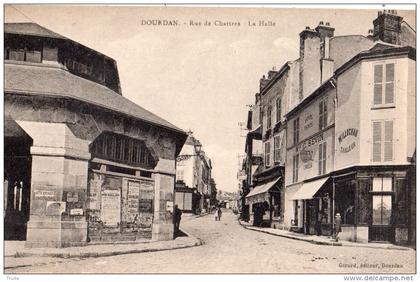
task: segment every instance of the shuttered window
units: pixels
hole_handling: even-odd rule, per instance
[[[326,142],[323,142],[319,144],[318,159],[318,174],[321,175],[326,173]]]
[[[323,100],[319,103],[319,130],[326,128],[327,124],[327,99]]]
[[[372,141],[373,146],[372,149],[372,162],[391,161],[393,160],[393,120],[387,120],[385,121],[374,121],[372,124],[372,132],[373,130]]]
[[[277,98],[276,101],[276,123],[280,122],[281,120],[281,98]]]
[[[374,93],[373,102],[375,106],[387,105],[394,104],[394,97],[395,63],[390,63],[388,64],[374,65]]]
[[[272,116],[271,118],[272,114],[272,108],[270,105],[267,110],[267,130],[271,129],[272,124],[271,120]]]
[[[393,157],[393,121],[384,121],[384,161],[392,161]]]
[[[297,154],[293,156],[293,182],[298,182],[298,176],[299,160],[299,154]]]
[[[268,167],[270,166],[270,156],[271,158],[270,150],[271,150],[270,146],[270,142],[266,142],[268,143],[265,143],[265,166]]]
[[[280,162],[281,155],[280,142],[280,135],[274,137],[274,162]]]

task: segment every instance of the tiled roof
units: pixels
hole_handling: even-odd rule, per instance
[[[150,112],[124,97],[106,87],[88,80],[79,77],[70,73],[66,70],[54,66],[19,64],[6,62],[4,70],[4,88],[6,92],[21,94],[39,95],[70,98],[98,106],[110,110],[126,115],[132,118],[138,119],[184,134],[184,131],[165,120]]]
[[[35,36],[46,37],[63,39],[67,39],[67,38],[60,35],[35,23],[5,23],[4,26],[4,33],[18,34],[22,34]]]

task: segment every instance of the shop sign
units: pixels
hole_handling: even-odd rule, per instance
[[[345,130],[338,136],[338,140],[340,148],[340,152],[343,153],[347,153],[353,150],[356,146],[356,141],[358,133],[358,129],[354,128],[349,128]]]
[[[324,140],[323,133],[324,132],[320,132],[320,133],[307,140],[303,142],[298,146],[298,150],[301,151],[302,151],[308,147],[314,146],[315,145],[319,143]]]
[[[45,199],[43,200],[50,199],[54,199],[56,194],[55,191],[43,190],[37,190],[35,191],[34,192],[34,198],[37,199]]]
[[[77,202],[79,201],[79,197],[78,192],[67,192],[67,198],[66,196],[67,202]]]
[[[120,190],[103,190],[101,194],[101,219],[104,223],[105,226],[118,226],[121,220],[121,197]]]
[[[70,215],[83,215],[83,209],[81,208],[77,208],[75,209],[71,209],[70,211]]]
[[[172,212],[174,207],[174,205],[173,201],[167,201],[166,204],[166,211]]]
[[[313,127],[313,118],[312,114],[309,114],[305,116],[304,123],[304,129],[307,130]]]

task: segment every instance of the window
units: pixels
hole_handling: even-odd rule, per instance
[[[391,220],[392,208],[392,195],[386,194],[374,194],[372,197],[372,225],[386,225],[390,224]],[[374,177],[372,184],[372,192],[392,192],[392,181],[393,181],[392,177]]]
[[[179,168],[176,170],[176,180],[183,181],[184,179],[184,170]]]
[[[327,115],[328,117],[327,110],[327,100],[325,99],[319,103],[319,130],[321,130],[327,127]]]
[[[372,145],[373,143],[372,152],[372,162],[391,161],[393,160],[393,120],[380,120],[378,121],[373,121],[372,126]]]
[[[276,101],[276,123],[280,122],[281,120],[281,98],[277,98]]]
[[[395,66],[393,62],[388,64],[382,64],[374,66],[374,93],[373,102],[374,106],[379,106],[390,105],[394,104],[394,78]]]
[[[295,144],[296,145],[299,141],[299,117],[297,118],[293,121],[293,144]]]
[[[319,144],[318,159],[318,174],[321,175],[326,173],[326,143],[325,141]]]
[[[96,138],[92,145],[91,150],[93,157],[97,157],[102,159],[114,161],[146,168],[153,168],[155,165],[155,161],[149,150],[143,141],[120,135],[107,132]]]
[[[294,200],[293,203],[294,216],[294,220],[292,225],[294,226],[298,226],[299,222],[298,217],[299,213],[298,212],[299,208],[299,204],[298,200]]]
[[[274,137],[274,162],[280,162],[281,155],[281,151],[280,147],[281,143],[280,135]]]
[[[270,166],[270,142],[266,142],[268,143],[265,143],[265,165],[266,167]]]
[[[272,124],[271,122],[272,108],[270,105],[267,110],[267,130],[271,129]]]
[[[297,154],[293,156],[293,182],[298,182],[298,177],[299,161],[299,154]]]

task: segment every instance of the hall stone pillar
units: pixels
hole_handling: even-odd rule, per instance
[[[86,245],[87,240],[86,202],[88,171],[88,163],[91,156],[89,152],[89,141],[76,138],[65,123],[50,123],[26,121],[16,121],[33,139],[33,146],[31,147],[32,163],[30,210],[30,217],[27,226],[27,247],[61,247]]]
[[[174,237],[174,226],[173,222],[174,208],[174,199],[175,177],[175,160],[160,159],[156,167],[153,176],[155,183],[154,214],[152,228],[152,241],[172,240]]]

